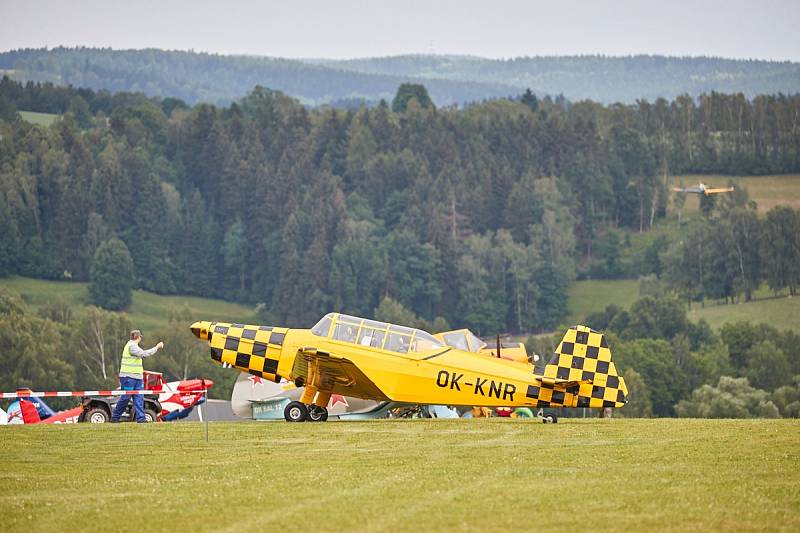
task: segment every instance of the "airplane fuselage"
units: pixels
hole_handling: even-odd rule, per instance
[[[607,347],[600,347],[602,335],[594,332],[594,356],[583,357],[588,347],[584,342],[582,354],[558,356],[568,358],[568,366],[548,365],[544,375],[534,375],[534,367],[530,364],[489,357],[442,345],[425,351],[409,351],[405,353],[348,342],[314,334],[311,330],[205,322],[193,324],[192,330],[202,339],[204,331],[210,332],[211,358],[218,362],[264,378],[278,381],[282,378],[302,386],[314,380],[314,387],[332,394],[404,403],[464,406],[598,407],[622,405],[625,395],[618,390],[621,379],[617,377]],[[358,370],[359,379],[336,378],[323,381],[303,360],[311,361],[322,357],[330,368],[345,367]],[[360,381],[360,387],[353,387],[354,381]]]

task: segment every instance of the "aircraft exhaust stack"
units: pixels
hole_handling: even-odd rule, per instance
[[[199,321],[194,323],[193,323],[190,329],[195,336],[202,340],[211,340],[211,335],[212,323],[207,321]]]

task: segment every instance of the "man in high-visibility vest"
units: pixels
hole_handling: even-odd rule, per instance
[[[139,330],[133,330],[130,334],[130,339],[123,348],[119,375],[120,385],[123,390],[144,390],[142,358],[151,356],[164,346],[162,341],[147,351],[138,346],[143,336]],[[124,395],[120,397],[114,408],[111,419],[112,422],[119,422],[121,416],[127,407],[131,396]],[[133,395],[136,422],[145,423],[144,404],[143,395]]]

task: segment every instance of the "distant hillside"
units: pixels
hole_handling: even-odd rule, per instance
[[[225,56],[200,53],[149,49],[143,50],[79,49],[57,48],[50,50],[22,50],[0,53],[0,73],[21,81],[38,81],[101,90],[142,92],[150,96],[179,98],[191,104],[205,102],[224,105],[244,96],[258,85],[281,91],[309,105],[347,104],[357,100],[376,104],[381,98],[391,101],[401,83],[410,77],[379,74],[364,74],[288,59],[245,56]],[[424,83],[437,106],[518,95],[521,91],[513,86],[497,83],[426,79]]]
[[[243,96],[256,85],[280,90],[310,105],[332,104],[345,106],[361,102],[374,103],[382,98],[390,101],[401,82],[412,80],[425,84],[437,105],[448,105],[521,94],[528,87],[538,94],[562,94],[571,100],[590,99],[600,102],[634,102],[638,99],[672,98],[685,93],[695,96],[713,91],[730,93],[741,92],[750,97],[758,94],[793,93],[800,91],[800,64],[791,62],[751,61],[714,58],[680,58],[657,56],[612,57],[590,56],[539,57],[496,60],[475,57],[418,55],[347,60],[308,59],[303,61],[251,56],[226,56],[202,53],[158,50],[122,50],[79,48],[17,50],[0,53],[0,70],[19,80],[43,81],[113,91],[141,91],[150,96],[177,97],[189,102],[228,103]]]
[[[572,100],[589,99],[603,103],[624,102],[631,103],[639,99],[655,100],[660,97],[669,99],[685,93],[695,96],[713,91],[729,93],[741,92],[750,97],[760,94],[786,93],[793,94],[800,91],[800,63],[751,60],[737,60],[707,57],[672,57],[643,55],[627,57],[586,56],[524,57],[505,60],[497,60],[466,56],[407,55],[403,56],[346,60],[308,60],[312,63],[359,73],[405,76],[426,79],[441,79],[504,84],[522,89],[529,88],[540,94],[562,94]]]

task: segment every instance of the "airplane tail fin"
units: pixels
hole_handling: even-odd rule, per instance
[[[569,329],[558,346],[553,357],[545,367],[544,380],[565,381],[578,385],[577,394],[573,395],[574,400],[573,407],[589,407],[593,408],[614,407],[621,407],[626,403],[628,391],[624,380],[619,374],[613,361],[604,335],[585,326],[578,325]]]

